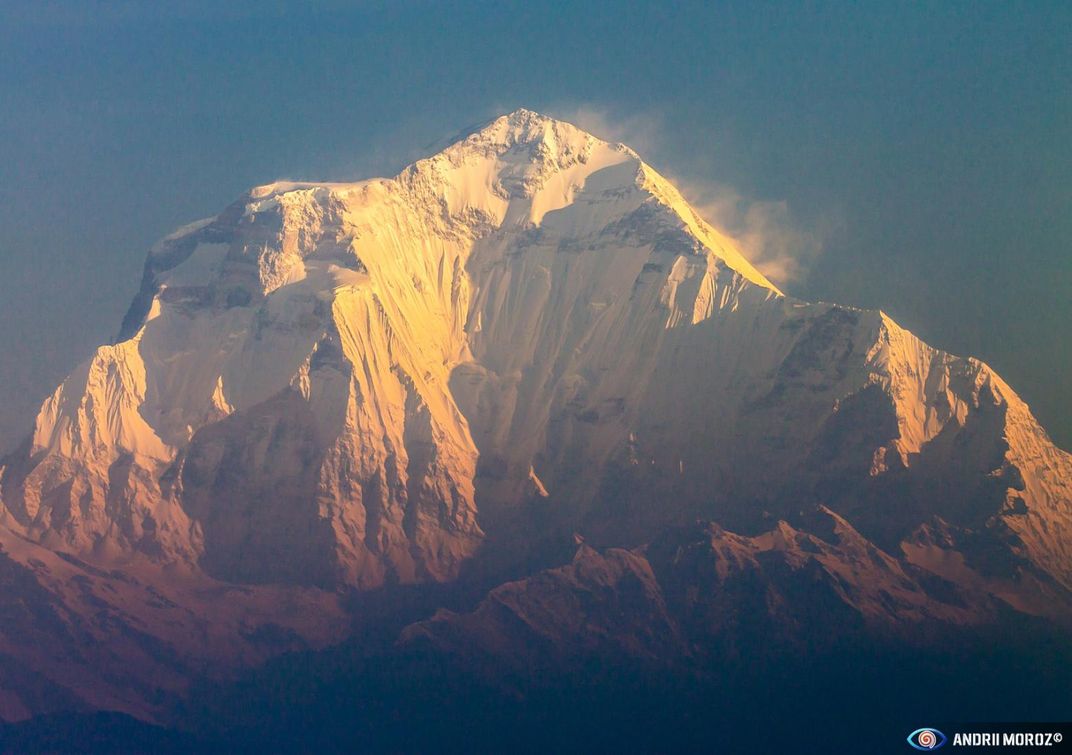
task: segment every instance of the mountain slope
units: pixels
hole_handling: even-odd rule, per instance
[[[449,578],[480,540],[473,489],[477,449],[449,383],[457,365],[473,362],[472,338],[486,320],[492,339],[517,303],[545,321],[547,302],[522,299],[549,289],[539,270],[519,270],[525,291],[506,291],[511,273],[501,263],[552,233],[570,239],[655,234],[584,256],[607,280],[593,284],[615,293],[628,285],[653,248],[685,248],[713,271],[729,259],[759,284],[770,285],[683,204],[679,196],[624,147],[608,145],[567,125],[522,112],[500,120],[435,157],[417,163],[395,179],[331,186],[282,183],[259,188],[217,218],[188,227],[154,247],[146,266],[145,283],[124,325],[124,341],[102,348],[58,389],[39,414],[30,448],[5,477],[4,506],[32,537],[102,554],[140,551],[159,559],[201,563],[220,576],[247,581],[343,582],[363,586]],[[487,284],[473,277],[475,266],[494,266]]]

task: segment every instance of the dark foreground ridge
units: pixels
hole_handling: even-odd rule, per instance
[[[947,638],[925,650],[857,640],[844,642],[812,656],[781,653],[689,670],[660,670],[593,656],[569,674],[552,674],[516,683],[510,690],[475,677],[470,670],[422,653],[390,653],[369,657],[353,646],[283,658],[231,685],[199,689],[177,728],[163,730],[117,714],[53,715],[4,728],[3,752],[670,752],[904,753],[906,735],[918,727],[948,721],[1063,720],[1072,704],[1065,671],[1072,660],[1072,645],[1065,636],[1012,622],[1002,630]]]

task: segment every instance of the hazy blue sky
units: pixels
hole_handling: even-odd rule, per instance
[[[250,186],[280,177],[351,179],[394,172],[442,137],[519,105],[578,120],[592,129],[634,144],[652,165],[682,182],[699,204],[785,269],[787,254],[800,259],[785,289],[796,295],[884,309],[934,345],[986,359],[1022,394],[1062,446],[1072,441],[1072,3],[713,3],[558,3],[522,2],[214,3],[65,2],[2,0],[0,9],[0,448],[28,431],[34,405],[95,345],[111,339],[139,282],[145,252],[153,241],[183,223],[215,213]]]

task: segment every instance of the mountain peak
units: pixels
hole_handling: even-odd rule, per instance
[[[595,150],[604,150],[618,154],[621,160],[631,159],[639,161],[639,157],[625,145],[607,143],[573,124],[522,108],[495,118],[464,134],[439,154],[454,158],[465,154],[504,159],[511,163],[526,162],[567,167],[578,160],[582,162]]]
[[[592,141],[606,143],[574,124],[523,108],[520,108],[509,113],[496,117],[466,136],[479,136],[479,142],[495,141],[500,144],[514,146],[519,144],[571,142],[576,141]]]
[[[512,125],[518,126],[541,125],[551,123],[562,122],[541,113],[531,110],[522,107],[498,117],[494,121],[504,120]]]

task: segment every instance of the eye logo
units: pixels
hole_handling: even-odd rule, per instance
[[[921,728],[913,732],[908,736],[907,740],[910,745],[917,750],[926,751],[939,749],[946,743],[947,739],[945,735],[936,729],[930,728]]]

